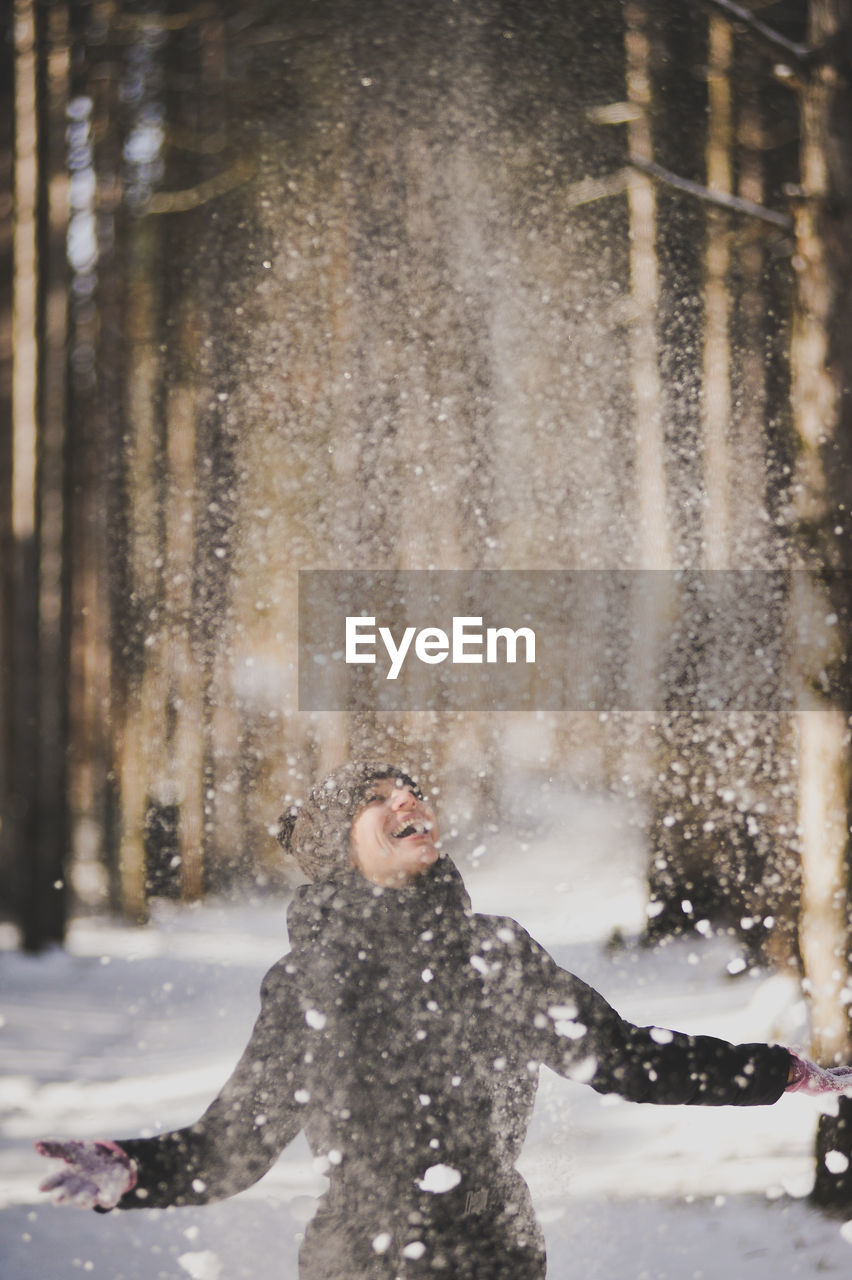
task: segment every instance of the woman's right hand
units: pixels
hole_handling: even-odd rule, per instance
[[[43,1140],[35,1143],[36,1152],[48,1158],[62,1160],[66,1167],[48,1176],[40,1185],[40,1191],[51,1193],[54,1203],[89,1209],[97,1208],[108,1209],[114,1208],[124,1194],[135,1186],[137,1178],[134,1163],[117,1143],[107,1140]]]

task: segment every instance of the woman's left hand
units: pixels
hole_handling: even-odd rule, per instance
[[[811,1094],[842,1093],[852,1090],[852,1066],[841,1066],[830,1068],[823,1068],[808,1059],[802,1057],[789,1050],[791,1060],[789,1081],[784,1092],[803,1092]]]

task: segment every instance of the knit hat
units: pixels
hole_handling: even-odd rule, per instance
[[[312,788],[304,802],[290,806],[280,815],[277,836],[278,841],[295,859],[304,875],[311,881],[324,880],[350,868],[350,833],[353,820],[363,804],[369,783],[377,779],[398,778],[420,796],[420,790],[409,774],[389,763],[378,761],[355,761],[342,766]]]

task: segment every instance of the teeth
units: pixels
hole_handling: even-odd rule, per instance
[[[422,834],[430,831],[430,824],[423,822],[414,823],[409,821],[402,824],[392,831],[393,838],[401,838],[408,835],[415,834]]]

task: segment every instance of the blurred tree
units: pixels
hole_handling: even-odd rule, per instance
[[[122,666],[113,661],[113,617],[128,601],[129,589],[117,548],[124,547],[127,515],[119,458],[127,420],[123,389],[125,360],[124,261],[121,251],[121,172],[124,119],[120,93],[119,48],[109,37],[114,7],[112,0],[98,0],[94,4],[74,3],[70,11],[70,87],[68,117],[68,165],[72,188],[68,249],[70,273],[68,430],[69,434],[69,538],[72,569],[70,587],[70,738],[68,763],[74,884],[85,901],[118,904],[118,792],[114,722],[110,713],[113,690],[122,678]]]
[[[778,19],[786,31],[775,30],[727,0],[708,0],[711,8],[738,24],[775,62],[775,75],[798,92],[799,183],[786,189],[793,206],[795,291],[790,357],[792,419],[795,432],[795,466],[789,488],[775,469],[775,487],[789,498],[786,516],[792,536],[793,586],[789,606],[792,619],[791,642],[800,682],[795,750],[801,883],[799,943],[811,1008],[812,1052],[822,1062],[848,1061],[852,1052],[848,1006],[850,951],[850,708],[848,662],[852,625],[848,547],[852,523],[852,453],[850,449],[852,356],[849,345],[852,298],[852,160],[848,123],[852,109],[852,8],[847,0],[817,0],[780,8]],[[852,1104],[842,1097],[835,1116],[822,1115],[817,1136],[814,1199],[823,1205],[846,1210],[852,1201]],[[825,620],[832,640],[816,635]]]
[[[13,85],[13,200],[11,208],[11,411],[3,448],[8,467],[8,523],[4,529],[2,598],[3,628],[0,705],[3,709],[4,748],[0,754],[0,853],[11,909],[26,949],[37,950],[64,937],[66,900],[67,822],[66,760],[67,740],[67,591],[65,379],[67,294],[64,244],[66,224],[65,114],[68,76],[67,7],[63,4],[44,6],[17,0],[11,16],[12,76],[3,83]]]
[[[668,493],[661,397],[658,320],[659,294],[659,270],[657,258],[657,202],[653,180],[639,169],[634,169],[628,188],[630,223],[632,295],[635,310],[631,320],[631,368],[636,435],[637,564],[642,569],[670,571],[673,565],[669,524]],[[631,0],[625,6],[625,31],[628,157],[631,162],[653,162],[652,137],[653,104],[652,95],[652,44],[648,34],[650,19],[639,0]],[[640,640],[653,620],[637,619]],[[649,655],[656,654],[658,635],[649,636]]]
[[[0,45],[0,198],[0,353],[0,727],[0,884],[4,900],[11,900],[12,852],[9,827],[8,798],[11,790],[10,769],[14,748],[10,701],[13,686],[10,677],[14,642],[12,496],[13,392],[14,207],[13,183],[14,179],[15,128],[14,90],[15,86],[15,46],[12,33],[13,13],[8,9],[3,24]]]
[[[774,86],[751,79],[744,95],[739,52],[726,19],[712,14],[706,26],[692,10],[666,10],[659,13],[652,71],[658,110],[652,115],[657,164],[647,156],[632,159],[660,185],[660,346],[667,435],[666,459],[675,566],[709,571],[766,570],[783,563],[781,541],[770,519],[768,385],[772,379],[761,354],[769,339],[758,323],[771,304],[774,277],[762,271],[766,243],[788,219],[763,208],[753,151],[747,156],[744,120],[751,119],[751,146],[757,121],[774,116]],[[744,676],[725,654],[738,619],[738,594],[697,576],[683,580],[682,616],[668,620],[672,640],[662,662],[669,709],[660,717],[651,791],[650,937],[716,925],[731,929],[755,959],[796,960],[796,878],[778,867],[791,852],[793,790],[787,778],[791,747],[783,716],[769,711],[778,690],[764,689],[760,712],[706,709],[708,691],[720,695],[722,672],[732,707],[758,693],[743,687]],[[780,604],[766,578],[766,616],[777,615]],[[749,369],[748,402],[741,383],[744,366]],[[742,177],[749,171],[752,183],[743,190]]]
[[[803,879],[802,956],[810,987],[814,1053],[823,1062],[848,1061],[852,1053],[848,1006],[850,946],[850,685],[847,659],[852,645],[852,594],[850,588],[852,517],[852,173],[852,6],[848,0],[809,0],[807,37],[813,56],[800,68],[801,183],[794,195],[797,295],[792,345],[793,409],[799,447],[792,502],[801,556],[810,578],[801,582],[796,621],[801,625],[832,612],[837,620],[837,645],[804,669],[803,709],[799,716],[799,792]],[[817,1142],[815,1198],[820,1204],[847,1208],[852,1202],[852,1102],[842,1097],[836,1116],[821,1116]],[[845,1168],[825,1158],[833,1150],[846,1157]]]

